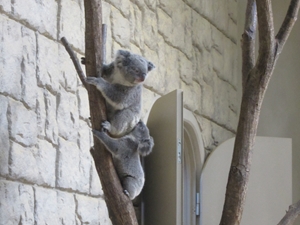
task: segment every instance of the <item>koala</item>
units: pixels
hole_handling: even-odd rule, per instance
[[[107,65],[103,65],[102,77],[87,77],[86,80],[87,83],[95,86],[102,94],[106,101],[107,109],[107,120],[101,125],[114,137],[120,137],[130,132],[140,119],[141,106],[142,84],[145,80],[148,73],[155,68],[154,64],[150,62],[143,57],[124,50],[118,50],[114,61]]]
[[[122,185],[124,193],[132,200],[138,195],[139,195],[143,187],[145,180],[144,172],[140,160],[140,156],[146,156],[151,153],[154,145],[153,139],[150,135],[147,126],[141,121],[139,121],[132,131],[128,134],[120,138],[113,138],[108,135],[104,130],[100,131],[93,130],[93,135],[97,138],[103,143],[113,156],[113,162],[117,173]]]

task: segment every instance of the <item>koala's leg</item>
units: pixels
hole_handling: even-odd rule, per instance
[[[141,193],[144,183],[144,179],[136,179],[138,178],[127,176],[129,177],[124,177],[122,181],[122,185],[124,194],[125,194],[132,200]]]
[[[119,149],[122,149],[123,142],[122,138],[117,139],[113,138],[112,138],[105,133],[106,132],[101,131],[93,130],[93,135],[99,139],[113,155],[118,155],[119,151]]]

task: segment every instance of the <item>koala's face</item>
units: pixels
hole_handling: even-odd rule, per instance
[[[116,57],[117,67],[124,77],[125,80],[130,83],[134,85],[144,82],[146,78],[148,72],[149,72],[156,67],[152,64],[152,63],[148,61],[143,57],[139,55],[133,54],[127,51],[119,50]]]
[[[135,127],[132,132],[132,135],[136,137],[136,138],[140,140],[143,139],[148,139],[150,137],[149,130],[145,124],[141,121],[139,121]]]

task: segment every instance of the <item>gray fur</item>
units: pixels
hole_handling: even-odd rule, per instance
[[[113,157],[113,162],[122,185],[125,194],[128,195],[131,200],[135,198],[138,194],[139,195],[143,187],[145,179],[143,170],[140,159],[140,155],[145,156],[151,153],[154,143],[153,139],[150,135],[147,127],[141,120],[138,123],[130,133],[120,138],[113,138],[109,136],[106,132],[93,130],[93,134],[102,142],[111,153]]]
[[[107,120],[104,124],[105,129],[107,129],[110,134],[116,137],[120,137],[131,131],[138,122],[140,118],[141,106],[142,84],[151,70],[155,68],[153,64],[140,55],[133,54],[127,51],[119,50],[116,55],[115,61],[114,61],[108,65],[103,65],[102,77],[87,77],[86,82],[95,86],[101,92],[107,103]]]

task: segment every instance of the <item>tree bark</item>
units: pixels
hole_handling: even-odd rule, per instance
[[[131,201],[124,193],[118,177],[113,165],[111,156],[109,153],[97,138],[94,138],[94,146],[91,151],[99,177],[101,182],[110,219],[114,225],[138,225],[134,209]],[[85,34],[85,54],[86,76],[99,76],[102,70],[102,66],[105,56],[105,48],[104,44],[105,40],[105,34],[103,37],[102,24],[102,9],[101,0],[84,0],[86,29]],[[92,129],[101,130],[101,124],[106,118],[106,108],[104,99],[99,91],[93,86],[87,85],[85,82],[83,73],[76,57],[72,56],[72,51],[65,38],[61,39],[71,57],[80,78],[84,85],[88,91]]]
[[[245,29],[242,41],[242,57],[243,61],[242,70],[242,79],[243,91],[240,114],[235,142],[233,155],[227,184],[225,201],[222,215],[220,225],[239,225],[240,223],[246,197],[247,187],[250,172],[252,155],[262,102],[276,62],[285,42],[289,35],[296,20],[300,5],[298,0],[291,0],[289,8],[283,23],[276,37],[274,35],[274,30],[271,0],[248,0],[246,15]],[[258,56],[255,64],[255,50],[254,48],[255,44],[256,14],[257,16],[259,34],[258,38],[259,44]]]

